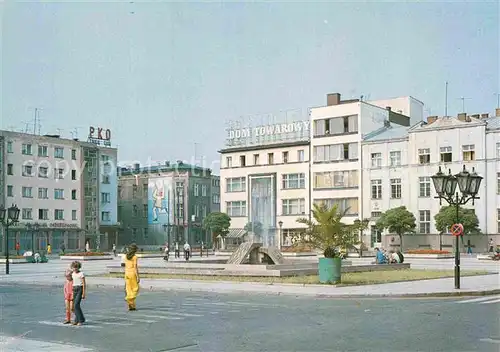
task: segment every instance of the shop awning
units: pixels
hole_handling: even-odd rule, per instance
[[[243,229],[230,229],[228,235],[227,233],[226,238],[240,238],[244,236],[244,235],[248,232]]]

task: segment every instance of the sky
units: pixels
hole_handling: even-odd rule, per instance
[[[35,109],[40,109],[41,133],[59,133],[66,137],[87,138],[89,125],[112,130],[112,144],[118,147],[119,160],[123,163],[204,159],[204,165],[218,170],[219,150],[224,147],[226,122],[244,116],[264,114],[326,105],[326,93],[340,92],[345,99],[363,97],[370,100],[410,95],[424,102],[427,115],[443,115],[445,107],[445,82],[448,81],[448,113],[452,115],[462,111],[462,101],[468,113],[494,112],[500,92],[500,7],[498,1],[392,2],[383,1],[317,2],[181,2],[152,1],[92,2],[88,1],[16,2],[7,0],[1,3],[1,129],[33,130]]]

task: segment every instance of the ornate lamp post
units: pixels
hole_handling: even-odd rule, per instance
[[[462,172],[452,176],[450,169],[448,175],[447,175],[442,172],[440,166],[438,173],[431,177],[433,181],[434,187],[437,194],[436,198],[440,199],[440,206],[443,199],[451,206],[456,207],[456,224],[460,223],[459,212],[460,206],[467,204],[471,199],[474,206],[474,199],[480,199],[477,196],[483,177],[476,174],[474,167],[471,174],[466,169],[464,164]],[[459,240],[459,236],[456,236],[455,251],[455,288],[460,290],[460,263]],[[456,190],[458,184],[461,194]]]
[[[20,209],[15,205],[13,205],[7,209],[2,205],[0,208],[0,222],[4,228],[5,238],[5,247],[6,269],[6,275],[8,275],[10,271],[9,254],[8,230],[10,226],[18,222],[19,217],[20,213]]]

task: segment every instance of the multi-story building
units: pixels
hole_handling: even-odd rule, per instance
[[[107,248],[108,244],[106,240],[108,231],[116,231],[116,174],[113,170],[116,164],[117,150],[74,139],[64,139],[57,135],[48,135],[44,136],[6,131],[0,131],[0,203],[7,207],[15,203],[21,210],[19,222],[11,228],[9,238],[11,249],[17,241],[23,249],[45,250],[49,243],[56,250],[63,245],[68,249],[85,249],[85,242],[90,242],[92,248]],[[109,169],[100,162],[101,158],[106,158]],[[37,225],[38,230],[32,238],[33,225]],[[100,197],[100,192],[106,196]]]
[[[211,212],[219,212],[221,211],[220,202],[220,176],[216,175],[212,175],[211,192]]]
[[[249,126],[241,127],[241,123],[229,130],[225,149],[221,149],[221,196],[222,210],[232,218],[229,238],[245,236],[245,224],[263,223],[263,231],[269,243],[284,246],[290,245],[290,239],[304,227],[297,222],[298,218],[310,217],[311,202],[324,202],[331,204],[339,204],[340,208],[348,210],[348,221],[361,216],[361,199],[363,195],[361,185],[361,141],[370,133],[382,128],[391,122],[407,126],[422,119],[423,104],[412,97],[407,97],[369,102],[354,100],[342,101],[339,93],[327,95],[327,106],[310,109],[307,119],[290,123],[286,121],[265,126]]]
[[[174,165],[167,161],[162,165],[142,167],[138,164],[130,167],[120,169],[118,192],[118,215],[121,226],[121,232],[117,244],[124,245],[134,242],[143,247],[156,247],[175,242],[183,243],[187,241],[192,245],[199,245],[202,241],[208,245],[211,241],[206,231],[202,228],[203,220],[214,208],[213,201],[220,192],[217,188],[217,177],[212,175],[212,170],[177,161]]]
[[[365,218],[371,218],[371,231],[365,241],[373,246],[382,244],[387,247],[399,245],[399,237],[385,236],[373,226],[382,212],[392,208],[404,205],[415,215],[417,223],[417,235],[404,237],[405,248],[431,247],[436,248],[451,247],[453,242],[450,235],[440,236],[435,227],[434,216],[439,212],[440,204],[435,198],[435,191],[430,178],[441,166],[444,173],[450,169],[454,175],[461,171],[464,164],[470,173],[473,168],[480,175],[484,177],[479,192],[480,199],[475,201],[474,207],[470,202],[467,206],[474,209],[479,221],[481,231],[489,236],[471,236],[469,240],[480,250],[484,250],[490,238],[500,242],[500,163],[500,109],[497,108],[495,116],[491,117],[487,114],[473,115],[460,114],[456,117],[428,117],[426,122],[422,122],[409,127],[388,126],[368,136],[363,143],[362,185],[367,192],[363,199],[363,214]]]

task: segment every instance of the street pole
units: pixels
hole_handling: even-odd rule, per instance
[[[456,289],[460,289],[460,262],[459,241],[459,236],[455,236],[455,287]],[[457,191],[456,196],[456,200],[455,204],[456,210],[456,224],[460,223],[459,212],[460,202],[459,196]]]
[[[6,275],[9,275],[10,271],[10,265],[9,250],[8,231],[8,227],[9,229],[8,222],[5,226],[5,249],[6,267]]]

